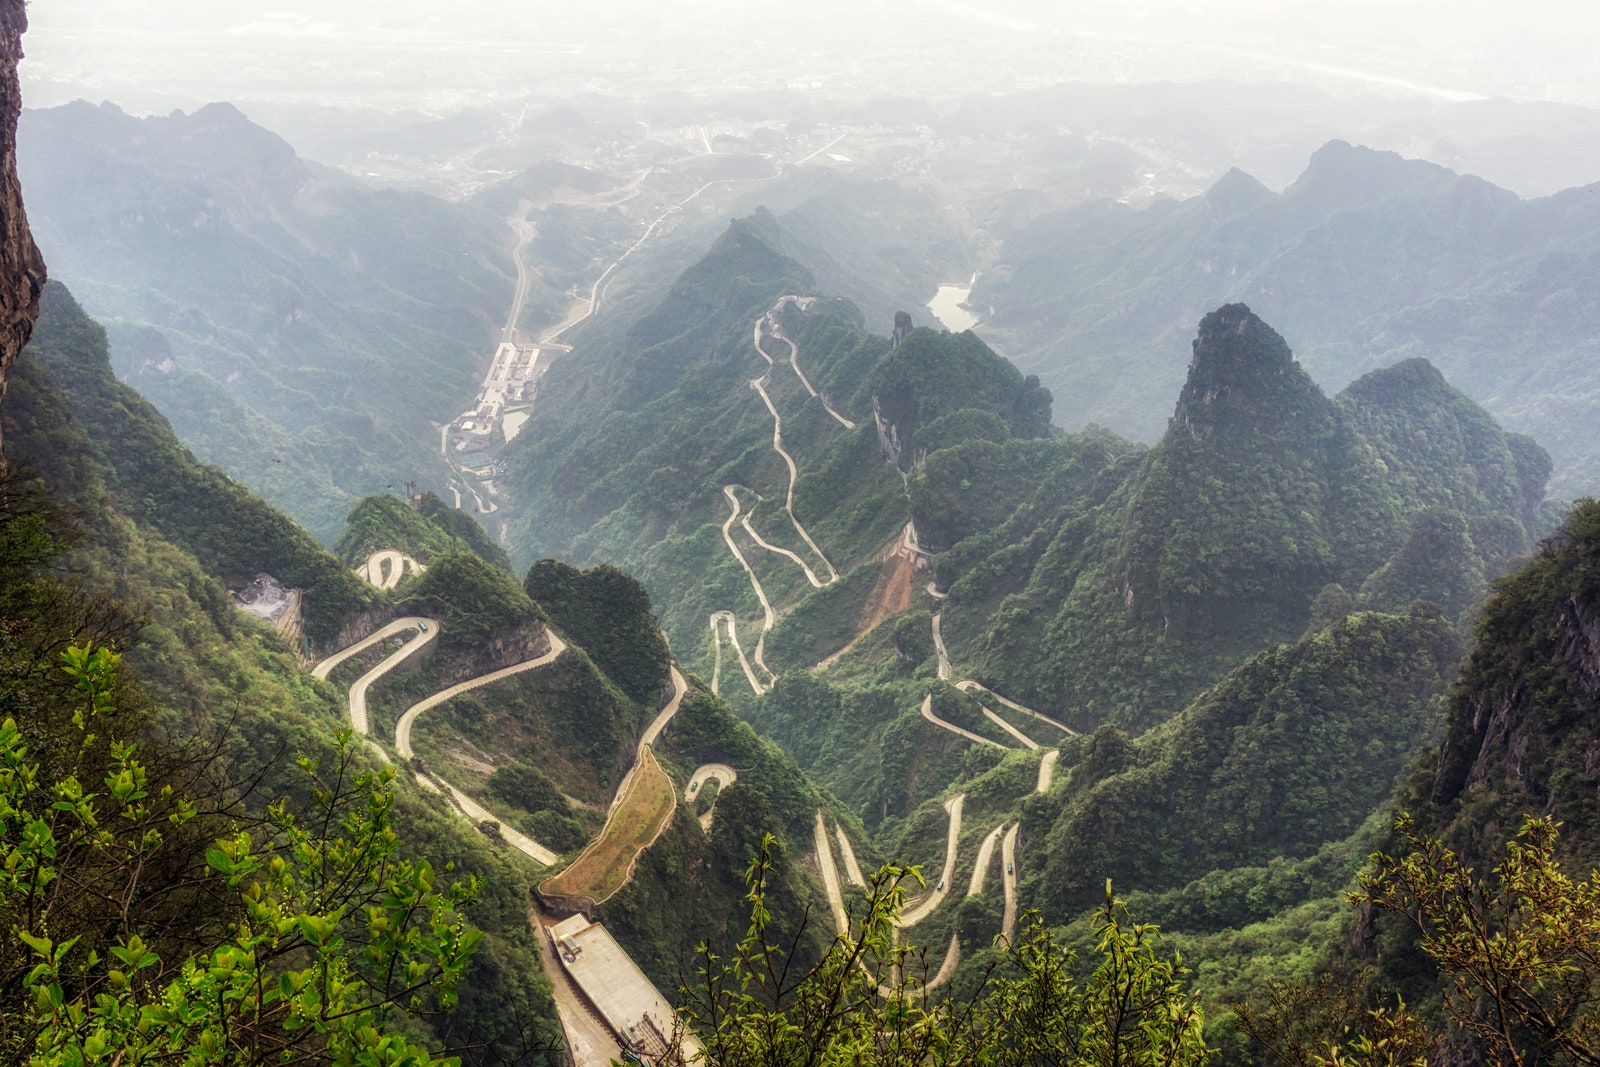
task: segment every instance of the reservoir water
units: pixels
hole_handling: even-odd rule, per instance
[[[979,318],[975,313],[963,306],[971,291],[972,282],[964,284],[943,284],[939,286],[935,295],[926,305],[939,322],[952,332],[961,332],[972,328],[977,325]],[[975,274],[972,281],[977,279]]]

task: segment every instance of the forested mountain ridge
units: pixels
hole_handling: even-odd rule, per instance
[[[1278,646],[1251,657],[1170,720],[1132,740],[1105,728],[1082,750],[1081,763],[1065,753],[1058,767],[1068,784],[1031,812],[1048,858],[1035,892],[1054,910],[1069,914],[1093,904],[1107,876],[1125,889],[1160,893],[1209,876],[1213,883],[1271,862],[1300,861],[1355,832],[1384,801],[1438,721],[1437,701],[1455,672],[1460,643],[1448,619],[1431,606],[1420,604],[1401,614],[1353,612],[1295,644]],[[1256,922],[1300,900],[1275,895],[1251,908],[1239,889],[1226,893],[1193,893],[1179,905],[1175,929],[1216,929]]]
[[[1600,864],[1600,842],[1594,796],[1596,739],[1600,734],[1600,507],[1593,499],[1581,501],[1525,567],[1498,581],[1476,627],[1476,644],[1451,695],[1443,738],[1436,759],[1425,762],[1398,800],[1426,830],[1438,833],[1470,860],[1480,861],[1496,852],[1526,813],[1550,814],[1564,825],[1563,852],[1573,866],[1586,871]]]
[[[1539,511],[1549,462],[1535,443],[1504,431],[1424,363],[1414,362],[1374,372],[1330,401],[1299,366],[1283,339],[1243,305],[1228,305],[1202,319],[1189,374],[1166,435],[1093,507],[1062,506],[1022,482],[1000,529],[974,532],[938,559],[939,582],[950,591],[944,609],[944,637],[954,657],[972,663],[981,679],[1016,698],[1090,729],[1103,720],[1143,728],[1170,714],[1243,657],[1274,643],[1294,640],[1312,623],[1318,599],[1396,609],[1418,597],[1463,609],[1491,576],[1528,548],[1550,518]],[[920,478],[943,481],[946,498],[989,496],[1007,480],[962,475],[970,490],[952,490],[935,455]],[[1438,532],[1440,522],[1457,534],[1458,552],[1425,554],[1432,573],[1407,545]]]
[[[994,269],[980,277],[969,302],[993,309],[982,328],[985,337],[1058,395],[1057,419],[1070,428],[1093,421],[1138,438],[1153,439],[1165,429],[1146,397],[1178,389],[1191,325],[1205,310],[1230,301],[1246,302],[1291,338],[1308,372],[1330,393],[1375,368],[1412,357],[1425,358],[1511,429],[1534,435],[1555,457],[1554,491],[1568,497],[1599,485],[1593,436],[1575,429],[1597,421],[1591,405],[1597,324],[1593,277],[1600,245],[1600,210],[1592,187],[1527,201],[1487,183],[1431,164],[1334,141],[1314,154],[1301,177],[1280,195],[1235,171],[1203,196],[1136,209],[1102,200],[1045,216],[1009,237]]]
[[[413,506],[392,495],[368,497],[358,502],[347,517],[345,530],[334,548],[340,558],[351,567],[365,562],[373,553],[386,550],[406,553],[424,565],[451,551],[470,551],[507,571],[511,570],[510,562],[503,548],[492,540],[479,523],[465,512],[451,508],[433,493],[423,492]]]
[[[333,640],[350,616],[375,607],[380,598],[301,528],[214,467],[202,466],[178,441],[161,415],[139,394],[116,379],[109,363],[105,331],[87,316],[63,285],[52,282],[45,290],[40,329],[29,350],[39,369],[52,377],[61,396],[99,457],[96,464],[119,509],[158,530],[163,538],[188,550],[218,579],[240,586],[264,571],[305,592],[303,614],[307,636],[319,644]],[[64,461],[62,457],[41,454],[36,461],[47,469]],[[38,428],[48,433],[47,419]]]

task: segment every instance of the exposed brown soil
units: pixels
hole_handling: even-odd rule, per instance
[[[597,903],[605,901],[630,880],[639,854],[653,843],[671,819],[676,807],[676,791],[671,780],[661,768],[649,746],[641,746],[636,771],[601,833],[570,866],[539,885],[540,894],[589,899]]]
[[[825,668],[848,652],[884,620],[909,608],[916,591],[917,554],[905,548],[901,537],[897,535],[886,551],[878,576],[865,604],[854,636],[848,644],[818,664],[818,668]]]

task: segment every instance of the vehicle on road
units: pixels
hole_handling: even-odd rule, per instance
[[[700,783],[697,781],[692,782],[689,788],[689,792],[692,794],[697,791]]]
[[[945,888],[945,882],[942,878],[936,886],[936,892],[943,892]]]
[[[1011,862],[1008,862],[1006,866],[1006,874],[1009,876],[1014,874],[1013,865]]]

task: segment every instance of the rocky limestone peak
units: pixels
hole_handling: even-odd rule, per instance
[[[39,309],[39,300],[46,277],[45,265],[29,230],[16,165],[16,129],[21,110],[21,92],[16,68],[22,56],[21,38],[28,25],[24,0],[0,0],[0,403],[3,403],[7,377],[11,366],[31,334]],[[0,454],[0,469],[5,464]]]
[[[1218,179],[1204,195],[1204,199],[1216,218],[1229,219],[1248,211],[1259,205],[1276,199],[1277,195],[1251,175],[1235,167]]]
[[[1210,437],[1233,410],[1261,408],[1271,404],[1287,380],[1303,378],[1283,337],[1240,302],[1223,306],[1201,319],[1185,386],[1180,395],[1172,424],[1185,427],[1197,440]]]
[[[1478,623],[1479,645],[1464,669],[1450,709],[1448,731],[1438,757],[1430,798],[1435,805],[1456,805],[1469,788],[1510,799],[1513,809],[1548,812],[1565,821],[1586,817],[1600,773],[1600,742],[1595,741],[1600,719],[1600,502],[1582,500],[1524,570],[1502,581]],[[1600,851],[1593,839],[1580,843],[1587,863]],[[1551,774],[1551,768],[1566,765],[1568,774]]]

